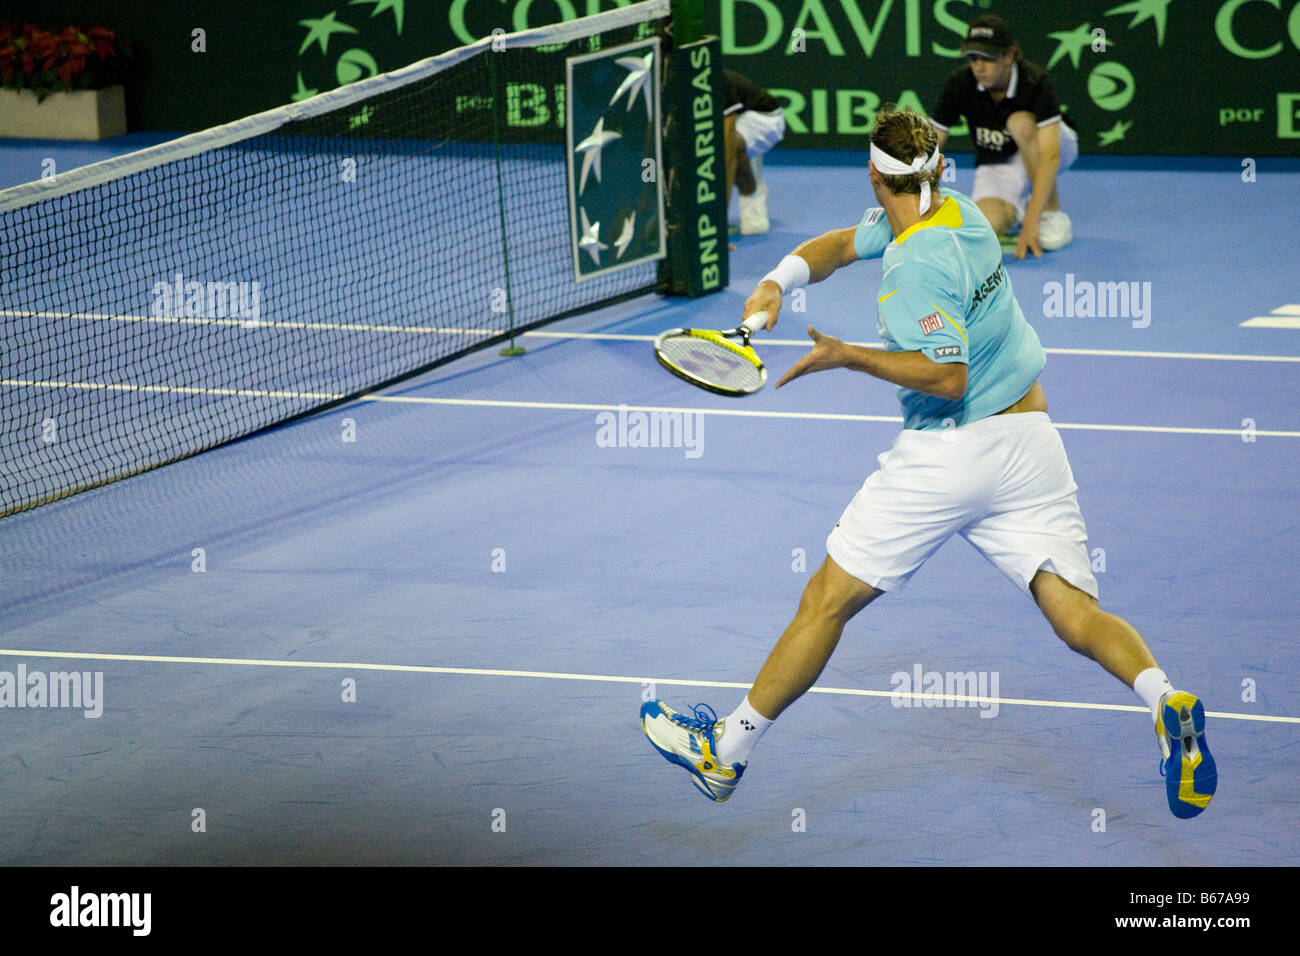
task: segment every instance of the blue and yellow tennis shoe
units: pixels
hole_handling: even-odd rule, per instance
[[[1161,773],[1165,776],[1168,800],[1171,810],[1176,817],[1187,818],[1200,814],[1210,802],[1217,789],[1217,768],[1205,740],[1205,716],[1203,706],[1197,697],[1187,692],[1173,691],[1162,696],[1157,711],[1156,731],[1162,752]]]
[[[693,706],[693,717],[677,712],[661,700],[644,703],[641,709],[641,726],[648,739],[667,760],[684,768],[689,772],[696,787],[715,802],[724,802],[732,795],[746,768],[746,764],[738,763],[727,766],[720,765],[715,755],[717,739],[725,732],[725,721],[720,721],[712,708],[704,704]]]

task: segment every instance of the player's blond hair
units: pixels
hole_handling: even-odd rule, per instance
[[[887,154],[904,163],[911,163],[916,156],[929,157],[937,143],[937,132],[927,119],[908,109],[897,109],[894,103],[887,103],[878,111],[870,141]],[[937,191],[943,170],[942,166],[938,166],[928,173],[911,173],[904,175],[881,175],[885,186],[896,194],[920,194],[922,182],[929,181],[932,189]]]

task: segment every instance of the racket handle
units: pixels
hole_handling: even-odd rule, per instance
[[[766,326],[769,316],[766,311],[759,311],[747,317],[742,324],[744,328],[752,334],[762,329]]]

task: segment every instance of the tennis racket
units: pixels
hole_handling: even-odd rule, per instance
[[[767,312],[758,312],[746,318],[740,327],[724,331],[677,328],[665,331],[656,337],[654,344],[656,358],[663,367],[686,382],[714,393],[731,396],[745,396],[759,391],[766,383],[767,373],[762,361],[749,344],[751,334],[764,326],[768,318]]]

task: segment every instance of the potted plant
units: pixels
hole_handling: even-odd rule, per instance
[[[125,99],[122,83],[130,55],[129,45],[110,29],[69,27],[56,31],[30,26],[0,25],[0,136],[66,139],[102,139],[126,132]]]

